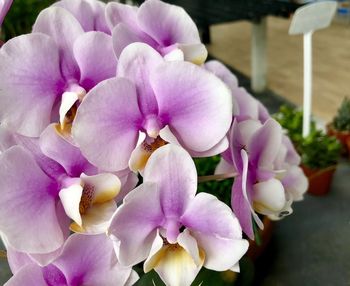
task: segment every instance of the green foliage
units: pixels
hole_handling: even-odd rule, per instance
[[[233,179],[225,179],[227,180],[213,181],[199,183],[198,188],[198,192],[205,192],[210,193],[216,196],[220,200],[227,204],[227,205],[231,207],[231,190],[233,182]],[[197,168],[198,176],[203,176],[214,175],[215,169],[218,164],[220,160],[220,155],[208,158],[198,158],[194,159]]]
[[[337,114],[333,121],[333,126],[336,130],[343,131],[350,131],[350,99],[346,97],[347,98],[344,98],[340,107],[338,110]]]
[[[49,6],[56,1],[52,0],[14,0],[12,6],[7,15],[1,28],[1,40],[6,41],[13,37],[31,32],[32,28],[36,18],[40,11]]]
[[[327,136],[323,131],[317,129],[314,121],[312,119],[309,137],[303,138],[302,135],[302,128],[303,116],[302,111],[286,106],[282,106],[280,110],[274,117],[287,132],[295,147],[301,156],[303,164],[313,169],[320,168],[325,168],[336,164],[340,156],[341,146],[336,138]]]
[[[340,154],[341,149],[341,145],[338,140],[334,137],[330,137],[325,134],[320,130],[314,130],[310,135],[303,140],[302,145],[302,162],[307,166],[313,169],[320,169],[328,167],[334,165],[338,162]]]

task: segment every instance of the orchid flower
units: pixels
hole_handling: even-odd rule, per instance
[[[116,61],[110,36],[101,32],[93,32],[84,33],[83,29],[76,18],[65,9],[58,7],[50,7],[40,13],[34,25],[32,34],[25,35],[14,38],[4,44],[0,51],[0,120],[3,125],[14,131],[27,136],[37,137],[52,122],[60,122],[62,130],[69,131],[71,122],[74,117],[78,104],[89,90],[101,81],[115,75]]]
[[[193,21],[183,8],[165,3],[158,0],[147,0],[138,8],[114,2],[108,3],[106,9],[106,16],[107,22],[112,32],[115,50],[118,57],[126,46],[134,42],[143,42],[153,47],[163,56],[170,60],[184,60],[199,64],[203,64],[207,56],[207,50],[200,40],[198,29]]]
[[[72,145],[61,137],[52,124],[43,133],[39,139],[28,138],[18,135],[1,136],[2,141],[6,141],[0,145],[8,145],[9,148],[1,154],[0,185],[0,231],[12,247],[16,250],[33,254],[42,254],[56,251],[63,243],[65,238],[64,234],[69,228],[69,223],[68,217],[73,220],[70,229],[76,232],[101,233],[106,231],[109,221],[117,206],[115,199],[121,187],[121,181],[115,174],[107,173],[101,173],[82,156],[78,148]],[[124,184],[128,182],[128,176],[125,172]],[[28,224],[29,217],[32,223]],[[18,145],[10,147],[13,143]]]
[[[47,265],[42,267],[36,264],[24,253],[19,253],[12,250],[8,251],[9,264],[14,275],[5,285],[8,286],[51,286],[56,285],[69,286],[92,285],[103,285],[108,286],[119,285],[132,286],[138,279],[138,275],[129,267],[124,267],[119,264],[115,255],[112,242],[105,234],[90,236],[72,234],[65,243],[59,256],[54,261]]]
[[[109,171],[114,171],[126,168],[130,159],[130,169],[137,170],[143,168],[144,163],[152,151],[168,142],[181,145],[194,156],[205,156],[217,154],[225,150],[229,144],[225,135],[230,126],[232,118],[232,104],[231,95],[224,83],[212,74],[193,64],[186,62],[167,62],[151,47],[142,43],[134,43],[125,48],[119,59],[117,72],[120,77],[104,81],[89,92],[80,106],[74,120],[72,132],[74,139],[80,147],[82,152],[90,162],[102,169]],[[143,143],[136,149],[138,141]]]
[[[105,9],[106,5],[104,2],[96,0],[62,0],[53,4],[52,6],[61,7],[69,11],[78,20],[82,27],[85,32],[94,31],[99,31],[103,32],[107,34],[111,34],[106,22],[105,15]]]
[[[205,193],[195,195],[197,186],[197,172],[193,161],[189,154],[179,146],[169,144],[158,149],[151,156],[145,168],[143,184],[128,194],[112,219],[109,230],[109,234],[118,246],[117,256],[121,264],[128,266],[134,265],[146,259],[144,266],[145,273],[154,268],[165,283],[172,286],[183,286],[190,285],[202,266],[212,270],[221,271],[230,270],[239,271],[238,262],[248,248],[248,242],[242,238],[241,228],[236,218],[228,206],[218,200],[215,196]]]
[[[0,28],[2,24],[4,19],[10,8],[12,4],[13,0],[0,0]]]

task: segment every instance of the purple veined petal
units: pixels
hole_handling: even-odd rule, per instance
[[[142,120],[137,101],[137,96],[135,87],[129,80],[122,78],[114,78],[102,82],[89,92],[78,109],[72,128],[72,133],[84,156],[92,163],[98,167],[106,171],[115,171],[122,170],[128,167],[128,162],[131,154],[136,145],[137,141],[140,123]]]
[[[265,181],[259,182],[253,185],[253,196],[252,196],[254,208],[257,212],[264,215],[275,214],[279,214],[284,207],[286,203],[286,199],[284,187],[280,181],[274,178]]]
[[[303,195],[304,195],[308,188],[308,180],[307,178],[300,167],[296,166],[291,166],[286,172],[281,180],[282,183],[287,193],[292,197],[293,201],[299,201],[303,199]]]
[[[79,22],[81,26],[85,32],[92,31],[94,30],[95,23],[94,22],[94,14],[92,8],[88,2],[84,0],[62,0],[51,5],[55,7],[59,7],[63,8],[71,13]]]
[[[115,2],[111,2],[106,5],[106,12],[105,12],[107,24],[110,29],[111,30],[119,24],[124,24],[131,27],[133,29],[139,29],[138,25],[137,24],[137,13],[138,9],[136,6],[132,6]]]
[[[17,143],[13,132],[11,132],[0,124],[0,154],[5,151],[11,147],[15,145],[17,145]]]
[[[51,180],[38,166],[32,157],[30,153],[20,146],[14,146],[1,155],[0,190],[1,194],[0,209],[0,229],[5,235],[12,247],[21,252],[36,253],[44,253],[51,252],[59,248],[63,244],[64,236],[56,212],[56,198],[54,195],[57,191],[57,183]],[[31,223],[28,223],[29,219]]]
[[[78,37],[74,43],[73,52],[76,60],[80,69],[80,85],[88,91],[100,82],[106,79],[114,77],[116,74],[117,60],[113,50],[112,37],[102,32],[89,32]]]
[[[57,46],[48,36],[41,34],[30,34],[17,37],[12,39],[2,46],[0,53],[0,120],[3,126],[27,136],[39,136],[41,132],[50,122],[51,112],[56,98],[60,94],[63,83],[59,67],[59,54]]]
[[[192,231],[197,231],[202,233],[224,238],[235,238],[239,239],[242,238],[242,231],[237,220],[234,216],[231,209],[227,205],[220,201],[213,195],[205,193],[199,193],[189,204],[180,220],[184,226]],[[215,216],[212,214],[215,213]]]
[[[44,130],[40,137],[39,143],[42,151],[46,156],[59,163],[65,170],[69,176],[74,177],[79,177],[82,172],[89,174],[95,173],[97,171],[83,156],[79,148],[73,145],[69,142],[64,139],[58,132],[55,124],[51,124]]]
[[[104,285],[108,286],[117,285],[123,285],[128,279],[131,273],[132,269],[123,267],[119,264],[115,255],[112,242],[105,234],[97,235],[88,235],[72,234],[66,242],[63,250],[59,258],[55,260],[53,264],[59,269],[60,269],[65,276],[69,285]]]
[[[200,43],[199,33],[197,28],[191,17],[187,14],[183,8],[165,3],[158,0],[150,0],[143,3],[138,10],[137,17],[138,23],[142,30],[149,35],[159,43],[159,45],[166,47],[176,43],[187,44],[191,44]]]
[[[80,73],[79,68],[73,54],[73,44],[78,37],[84,33],[83,29],[76,18],[71,13],[64,9],[59,7],[49,7],[41,12],[35,22],[33,28],[33,32],[40,32],[48,35],[54,39],[60,50],[61,62],[61,70],[67,81],[68,80],[74,79],[79,81]]]
[[[121,189],[117,197],[116,198],[117,203],[121,202],[127,194],[131,192],[137,185],[139,181],[137,174],[136,175],[133,171],[132,173],[129,168],[122,171],[116,173],[116,174],[120,179],[122,184]]]
[[[215,146],[226,134],[230,126],[232,118],[232,100],[230,92],[224,83],[215,76],[207,71],[193,64],[186,62],[165,62],[156,68],[151,74],[151,84],[157,100],[159,109],[159,118],[163,121],[164,125],[168,124],[171,131],[177,138],[185,144],[184,147],[197,152],[203,152],[208,150]]]
[[[10,8],[12,4],[13,0],[1,0],[0,7],[0,27],[2,24],[4,19]]]
[[[159,113],[156,99],[150,81],[150,73],[158,66],[163,63],[163,59],[158,52],[146,44],[140,43],[133,43],[126,47],[122,52],[120,56],[117,71],[118,76],[127,78],[135,84],[137,92],[139,106],[141,111],[144,116],[150,115]]]
[[[10,280],[5,283],[4,286],[24,286],[22,285],[31,286],[46,286],[48,285],[44,279],[41,267],[37,265],[33,264],[28,264],[19,270],[14,276],[10,278]]]
[[[119,24],[113,28],[112,33],[113,44],[114,52],[118,59],[120,55],[124,49],[126,47],[130,44],[136,42],[143,42],[142,38],[130,27],[122,23]]]
[[[146,182],[135,189],[125,197],[124,202],[117,210],[112,219],[108,232],[110,236],[120,241],[120,248],[118,256],[120,263],[127,266],[132,266],[146,259],[148,255],[157,232],[156,229],[162,224],[164,217],[161,207],[159,190],[156,184],[152,184]]]
[[[273,162],[277,155],[280,147],[282,143],[282,130],[280,125],[273,119],[270,119],[264,123],[264,124],[254,135],[251,139],[250,143],[248,147],[249,154],[249,160],[256,166],[262,169],[269,170],[273,170]]]
[[[206,62],[204,66],[207,70],[213,73],[218,77],[225,83],[227,84],[231,91],[232,91],[238,88],[238,80],[236,76],[223,64],[220,62],[216,60],[213,60]]]
[[[160,192],[160,201],[165,217],[172,218],[178,218],[182,215],[191,199],[193,199],[195,195],[197,187],[197,174],[195,165],[190,155],[185,150],[178,146],[171,144],[169,144],[157,149],[150,157],[144,170],[144,182],[149,182],[157,184]]]

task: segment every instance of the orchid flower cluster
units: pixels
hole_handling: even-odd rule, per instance
[[[265,107],[239,86],[236,77],[219,61],[205,62],[207,53],[194,23],[182,8],[154,0],[146,0],[139,8],[111,1],[107,4],[94,0],[61,0],[40,13],[30,34],[18,36],[5,43],[0,51],[0,233],[6,247],[9,265],[14,275],[5,285],[9,286],[74,285],[133,285],[139,277],[132,267],[143,262],[144,273],[155,270],[167,286],[190,286],[202,267],[217,271],[239,271],[239,261],[250,245],[241,233],[254,240],[253,224],[263,228],[261,214],[277,220],[292,212],[291,202],[301,200],[307,188],[307,181],[299,166],[300,158],[277,122],[271,118]],[[213,178],[235,177],[232,189],[232,205],[228,206],[211,193],[197,192],[198,176],[193,157],[209,157],[219,154],[222,158]]]

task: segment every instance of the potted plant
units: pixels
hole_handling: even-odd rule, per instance
[[[320,130],[314,130],[310,135],[302,140],[301,151],[302,149],[302,167],[309,180],[309,187],[308,192],[315,195],[323,195],[329,192],[332,180],[340,154],[341,146],[339,142],[335,137],[331,137],[325,134]]]
[[[342,144],[344,148],[344,153],[348,153],[349,155],[350,147],[350,99],[346,97],[342,102],[338,110],[337,115],[336,115],[331,123],[327,125],[327,131],[328,135],[335,136]]]
[[[305,138],[302,137],[302,120],[303,116],[302,111],[288,106],[282,106],[277,114],[274,115],[275,119],[279,122],[286,131],[294,144],[296,149],[301,155],[301,166],[309,180],[309,187],[308,192],[315,195],[323,195],[328,193],[340,154],[341,146],[337,139],[329,136],[317,128],[314,120],[311,121],[310,135]]]

